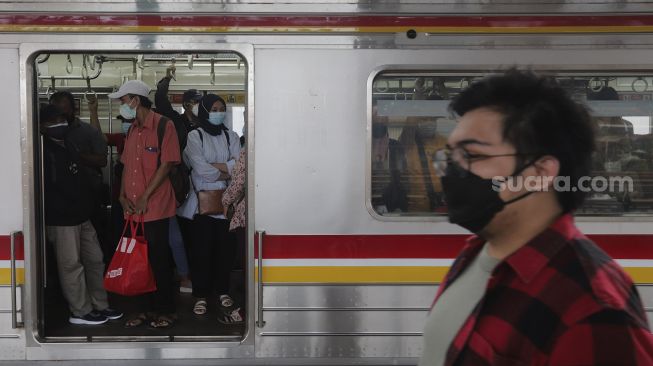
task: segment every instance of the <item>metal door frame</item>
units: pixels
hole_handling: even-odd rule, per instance
[[[79,359],[92,358],[98,359],[133,358],[137,359],[212,358],[254,358],[255,328],[255,307],[253,249],[253,229],[248,229],[247,267],[246,280],[247,296],[246,303],[247,325],[241,342],[196,342],[190,341],[168,342],[146,341],[88,342],[83,341],[61,342],[44,341],[38,332],[38,300],[40,284],[37,245],[37,230],[40,230],[39,213],[35,211],[37,206],[36,193],[40,188],[36,186],[34,157],[38,150],[35,144],[33,120],[35,108],[36,83],[34,66],[35,58],[42,52],[80,53],[85,52],[110,53],[167,53],[176,52],[203,53],[232,52],[240,54],[246,62],[247,114],[248,150],[253,153],[254,85],[254,48],[252,44],[240,43],[216,42],[215,36],[208,39],[203,36],[168,36],[146,37],[135,35],[124,35],[102,36],[110,39],[105,43],[90,43],[88,38],[95,40],[96,36],[75,35],[67,45],[61,42],[43,43],[21,43],[19,48],[20,72],[22,170],[25,266],[24,314],[27,354],[27,359]],[[253,181],[249,179],[247,196],[249,207],[253,207],[254,198]],[[253,169],[253,157],[250,153],[248,160],[248,179]],[[254,218],[251,214],[249,227],[254,228]]]

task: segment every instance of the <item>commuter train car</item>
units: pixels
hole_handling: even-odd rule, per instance
[[[554,2],[434,1],[224,1],[30,1],[0,3],[0,109],[4,114],[0,145],[3,169],[0,189],[0,359],[21,360],[102,359],[215,359],[216,364],[250,363],[411,364],[422,353],[421,330],[439,283],[469,234],[448,222],[439,184],[431,163],[455,123],[447,108],[448,100],[476,79],[515,64],[554,76],[574,97],[591,107],[599,131],[590,198],[576,215],[580,228],[621,264],[636,282],[647,310],[653,309],[653,154],[653,18],[647,3],[573,0]],[[193,317],[189,295],[178,295],[179,322],[171,330],[124,329],[121,322],[94,327],[67,325],[67,311],[59,290],[52,250],[44,235],[41,135],[38,126],[38,109],[54,91],[72,91],[82,120],[88,120],[87,98],[98,97],[100,127],[107,133],[119,132],[118,103],[106,97],[126,80],[141,79],[153,88],[171,65],[177,68],[168,97],[178,109],[182,92],[190,88],[223,96],[229,106],[231,129],[246,134],[248,243],[241,298],[247,319],[243,326],[219,326],[211,306],[207,317]],[[111,146],[103,179],[108,189],[117,189],[109,177],[118,152]],[[629,189],[605,190],[618,179],[625,179]],[[114,242],[106,238],[110,253]]]

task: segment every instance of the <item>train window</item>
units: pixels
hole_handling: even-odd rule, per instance
[[[433,157],[445,144],[448,136],[455,126],[455,121],[448,109],[450,99],[476,79],[485,76],[480,73],[407,72],[389,71],[378,74],[372,82],[371,99],[371,205],[377,214],[387,217],[410,216],[435,216],[446,215],[447,210],[440,183],[433,166]],[[581,186],[588,191],[588,197],[584,205],[577,211],[577,215],[608,215],[612,216],[653,214],[653,74],[638,75],[600,72],[579,74],[559,72],[552,75],[576,100],[587,105],[597,128],[597,150],[594,155],[592,175]]]
[[[204,302],[204,315],[197,310],[196,299],[189,292],[192,285],[189,279],[193,258],[211,257],[192,252],[189,241],[194,237],[191,220],[178,219],[179,229],[169,234],[183,240],[170,240],[172,263],[169,269],[171,277],[175,276],[174,288],[176,308],[173,328],[169,329],[148,329],[148,324],[127,329],[124,322],[148,308],[144,305],[149,299],[108,294],[110,306],[125,313],[125,318],[97,326],[79,327],[81,320],[69,318],[74,305],[70,301],[71,288],[70,275],[61,269],[62,253],[57,251],[61,236],[54,235],[59,225],[80,225],[53,219],[52,212],[64,212],[68,206],[80,205],[76,193],[56,183],[49,172],[60,172],[61,161],[66,162],[62,148],[68,149],[68,159],[75,159],[72,150],[87,157],[66,165],[77,177],[74,182],[78,188],[88,183],[93,209],[77,209],[75,220],[84,214],[84,232],[90,232],[89,222],[96,233],[105,266],[110,262],[123,229],[123,213],[118,200],[121,183],[122,164],[120,158],[125,142],[125,134],[130,124],[120,116],[120,101],[107,97],[128,80],[141,80],[151,88],[149,98],[155,111],[179,122],[183,115],[189,129],[198,124],[194,102],[208,93],[220,95],[227,105],[224,125],[242,138],[247,94],[248,66],[245,59],[236,52],[154,54],[120,53],[55,53],[38,55],[35,60],[36,99],[35,111],[50,103],[56,104],[65,111],[70,104],[75,115],[60,116],[52,107],[49,114],[68,121],[63,139],[56,140],[50,133],[42,135],[43,157],[36,163],[41,169],[40,178],[45,188],[39,195],[39,205],[44,206],[38,252],[43,263],[39,297],[39,334],[46,339],[83,339],[87,341],[152,340],[177,341],[240,341],[244,338],[246,313],[245,269],[240,264],[246,253],[236,251],[235,247],[245,250],[246,246],[237,246],[234,237],[230,247],[236,252],[220,266],[235,268],[230,274],[205,273],[209,278],[220,276],[222,285],[228,281],[232,302],[215,298],[213,288],[206,289],[208,305]],[[97,272],[104,272],[95,267],[85,271],[89,287],[90,297],[98,294]],[[94,264],[87,258],[80,258],[84,266]],[[101,164],[104,154],[103,148],[108,145],[105,164]],[[83,302],[80,293],[75,305]],[[86,239],[86,246],[94,240]]]

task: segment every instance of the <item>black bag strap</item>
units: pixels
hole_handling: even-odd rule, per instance
[[[158,168],[161,164],[162,143],[165,133],[165,129],[168,121],[170,120],[163,115],[162,114],[157,127],[158,147],[157,166]]]
[[[227,142],[227,146],[228,154],[231,158],[230,142],[230,139],[227,128],[223,132],[225,136]],[[198,132],[201,143],[203,149],[203,133],[201,132],[201,128],[197,128],[196,131]]]
[[[430,209],[433,210],[438,207],[437,198],[431,176],[426,155],[422,138],[416,133],[415,140],[417,145],[421,166],[424,177],[425,186],[430,205]]]

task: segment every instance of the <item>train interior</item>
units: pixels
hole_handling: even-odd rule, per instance
[[[225,125],[238,134],[243,142],[244,112],[247,100],[247,64],[241,55],[233,52],[207,54],[187,53],[162,54],[112,53],[42,53],[34,59],[35,99],[39,105],[34,106],[34,116],[38,116],[39,106],[47,103],[54,92],[67,91],[73,94],[78,117],[85,123],[91,122],[90,105],[97,99],[97,115],[102,134],[119,139],[123,135],[118,102],[107,96],[129,80],[142,80],[151,87],[150,100],[154,101],[157,82],[167,74],[172,74],[168,98],[176,112],[183,113],[182,96],[187,89],[196,89],[202,94],[213,93],[221,96],[227,103],[227,114]],[[52,243],[45,240],[43,199],[47,200],[41,187],[38,201],[41,227],[38,243],[39,247],[34,249],[39,255],[40,271],[38,331],[40,337],[44,342],[189,341],[237,342],[244,338],[246,324],[227,325],[217,322],[217,298],[208,298],[208,310],[205,315],[195,315],[192,310],[195,300],[191,294],[176,291],[177,320],[172,328],[164,330],[145,327],[124,328],[125,317],[98,326],[74,325],[68,323],[69,309],[60,289]],[[122,213],[114,209],[121,184],[113,177],[120,158],[117,145],[109,138],[106,167],[101,169],[102,187],[100,195],[101,206],[91,220],[96,229],[106,265],[110,262],[123,229]],[[231,272],[230,291],[236,303],[246,307],[246,269],[242,268]],[[124,312],[127,317],[135,311],[133,298],[109,293],[110,306]],[[39,129],[35,127],[35,145],[43,149]],[[35,166],[42,173],[42,154],[36,154]],[[176,272],[176,282],[180,278],[178,270],[170,268]]]
[[[488,73],[441,73],[408,71],[404,72],[393,71],[379,74],[373,81],[372,100],[371,198],[374,211],[381,216],[434,216],[446,214],[446,203],[443,199],[435,162],[445,145],[447,136],[455,126],[455,120],[448,108],[451,99],[470,83]],[[596,128],[596,149],[592,164],[592,180],[583,185],[590,192],[578,215],[595,216],[634,216],[642,214],[650,215],[653,210],[653,134],[652,125],[653,109],[652,74],[589,72],[565,72],[550,73],[576,100],[587,105]]]

